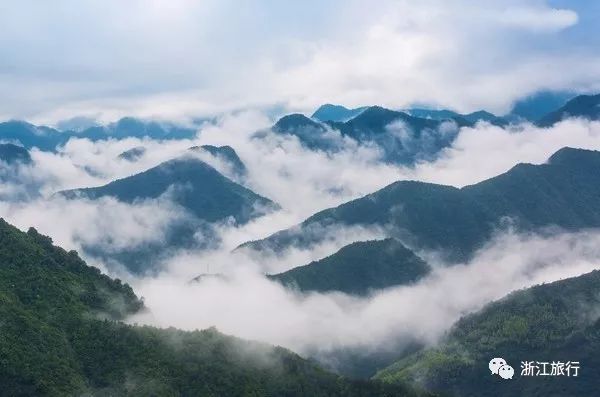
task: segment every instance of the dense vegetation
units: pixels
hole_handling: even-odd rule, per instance
[[[145,308],[129,286],[101,274],[98,269],[86,265],[73,250],[68,252],[52,245],[52,240],[31,229],[25,234],[0,219],[0,396],[214,396],[411,396],[420,394],[406,387],[366,381],[349,381],[326,371],[286,350],[222,335],[213,329],[191,332],[126,325],[118,320]]]
[[[503,299],[488,305],[479,312],[462,318],[452,329],[439,347],[421,351],[401,360],[378,374],[377,378],[390,382],[401,381],[417,381],[427,389],[462,396],[503,395],[548,396],[591,396],[597,394],[599,383],[597,375],[600,368],[600,271],[596,271],[578,277],[538,286],[512,293]],[[576,361],[580,363],[579,377],[529,377],[521,376],[521,361]],[[509,381],[491,375],[487,363],[494,357],[503,357],[515,370],[515,377]]]
[[[280,250],[290,246],[310,246],[324,237],[315,231],[341,226],[356,225],[386,227],[391,236],[403,241],[409,248],[436,250],[450,261],[466,261],[492,237],[497,230],[509,225],[527,231],[554,226],[573,231],[589,227],[600,227],[600,152],[579,149],[563,148],[553,155],[545,165],[520,164],[500,176],[460,189],[454,187],[411,181],[399,181],[364,197],[315,214],[296,227],[276,233],[266,239],[245,244],[245,248]]]
[[[371,291],[397,285],[409,284],[418,280],[430,271],[429,266],[421,259],[395,239],[387,239],[353,243],[343,248],[330,256],[270,277],[281,282],[286,285],[304,291],[339,291],[351,294],[366,294]]]

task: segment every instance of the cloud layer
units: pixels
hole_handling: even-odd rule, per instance
[[[0,58],[0,88],[7,94],[0,118],[16,117],[51,123],[77,115],[112,120],[124,115],[166,118],[183,118],[241,108],[257,108],[279,104],[290,109],[310,110],[324,102],[338,102],[348,105],[380,104],[400,108],[416,101],[467,111],[484,108],[502,113],[517,98],[540,89],[598,90],[599,73],[597,6],[584,1],[505,0],[473,2],[464,0],[382,1],[372,8],[365,0],[289,3],[258,1],[243,6],[235,1],[202,1],[172,0],[87,2],[62,0],[47,4],[29,0],[4,4],[0,19]]]

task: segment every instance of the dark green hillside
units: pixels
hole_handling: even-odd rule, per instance
[[[52,245],[52,240],[31,229],[25,234],[0,219],[0,396],[299,396],[411,396],[422,395],[402,385],[388,385],[377,382],[353,382],[330,373],[286,350],[223,335],[213,329],[192,332],[127,325],[118,321],[144,308],[128,285],[101,274],[98,269],[86,265],[74,251],[68,252]]]
[[[305,291],[339,291],[351,294],[366,294],[371,291],[397,285],[409,284],[418,280],[430,271],[429,266],[421,259],[395,239],[378,240],[354,243],[344,247],[330,256],[270,277],[286,285]]]
[[[539,165],[521,164],[499,176],[461,189],[447,186],[410,181],[397,182],[364,197],[315,214],[296,227],[276,233],[266,239],[245,244],[245,248],[281,250],[289,246],[309,246],[319,241],[322,236],[315,232],[324,226],[347,225],[375,226],[388,228],[390,236],[398,238],[410,247],[440,251],[450,261],[466,261],[510,218],[514,226],[521,230],[529,231],[547,227],[557,227],[572,230],[600,227],[600,152],[578,149],[564,148],[553,155],[546,164]]]
[[[376,377],[388,382],[405,381],[415,381],[432,391],[446,392],[459,396],[480,396],[484,395],[507,396],[595,396],[600,386],[600,379],[597,375],[600,367],[600,271],[595,271],[578,277],[541,285],[513,293],[504,298],[485,307],[479,312],[465,317],[455,324],[440,346],[416,353],[401,360],[379,373]],[[521,377],[521,361],[576,361],[580,363],[579,377]],[[488,362],[495,357],[502,357],[516,370],[513,380],[505,380],[492,376],[488,368]]]
[[[115,181],[100,187],[79,189],[60,192],[68,198],[84,197],[92,199],[109,196],[124,202],[131,203],[137,200],[157,198],[171,189],[173,200],[192,213],[198,218],[210,222],[215,222],[231,217],[239,223],[244,223],[253,218],[278,207],[273,202],[228,179],[207,164],[197,159],[183,157],[168,161],[141,173]]]

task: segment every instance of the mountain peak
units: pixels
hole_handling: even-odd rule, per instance
[[[284,116],[277,121],[273,128],[277,132],[286,133],[297,129],[311,127],[316,129],[323,130],[324,128],[321,124],[309,118],[302,114],[296,113]]]
[[[558,165],[569,166],[581,164],[583,162],[587,163],[592,162],[599,163],[600,155],[599,151],[583,149],[568,147],[564,147],[557,151],[549,157],[547,164],[554,165]]]
[[[560,121],[570,117],[580,117],[592,120],[596,120],[600,119],[600,94],[594,95],[580,95],[568,101],[565,105],[541,118],[537,124],[542,127],[549,127]]]
[[[331,122],[344,122],[356,116],[366,109],[366,107],[362,107],[351,109],[344,107],[346,106],[331,104],[324,104],[319,107],[313,114],[311,117],[314,119],[324,122],[330,121]]]

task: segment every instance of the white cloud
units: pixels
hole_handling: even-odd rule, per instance
[[[17,117],[50,122],[78,115],[98,115],[103,121],[128,114],[147,117],[180,118],[234,109],[279,104],[306,111],[324,102],[341,102],[348,105],[380,104],[400,108],[412,102],[428,102],[467,111],[483,107],[503,112],[515,98],[542,88],[588,90],[599,89],[597,44],[593,39],[598,28],[577,15],[588,10],[580,3],[572,9],[557,9],[540,0],[465,1],[381,1],[376,8],[361,0],[324,2],[280,3],[260,1],[245,5],[230,1],[189,2],[184,0],[123,3],[109,0],[101,4],[63,0],[47,5],[32,1],[5,4],[0,19],[0,55],[4,61],[0,71],[0,88],[9,95],[0,117]],[[580,23],[587,23],[588,35],[568,35]]]
[[[501,297],[513,290],[536,284],[579,275],[598,267],[600,237],[597,232],[544,236],[507,234],[500,236],[481,252],[468,264],[436,268],[432,274],[415,285],[385,290],[369,298],[357,298],[338,293],[321,294],[317,293],[302,294],[287,290],[238,262],[239,266],[225,278],[209,276],[198,283],[187,284],[177,277],[163,277],[134,281],[134,288],[144,297],[152,312],[133,317],[131,321],[163,326],[174,326],[186,329],[206,328],[213,325],[225,332],[248,338],[286,346],[302,353],[327,351],[342,348],[362,348],[373,349],[396,342],[416,340],[432,344],[463,314],[477,310],[490,301]]]

